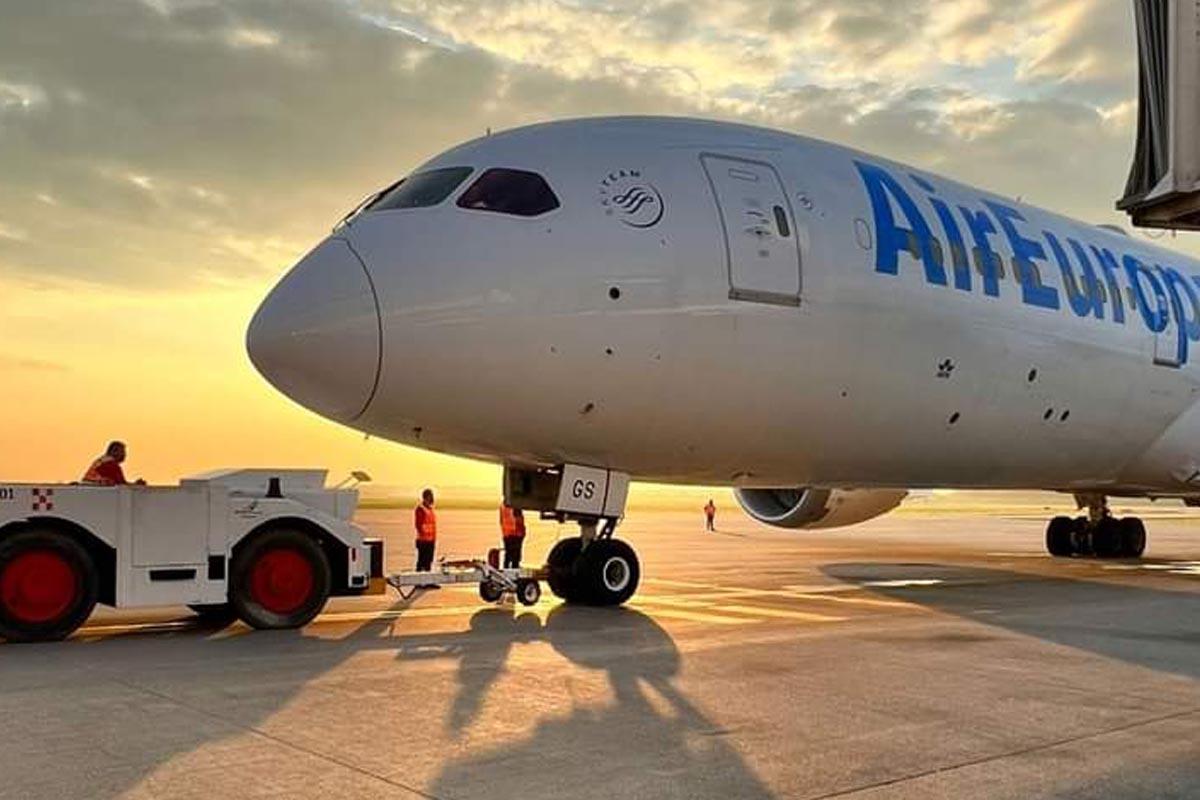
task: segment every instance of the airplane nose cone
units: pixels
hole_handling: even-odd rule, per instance
[[[365,267],[343,239],[328,239],[306,256],[273,289],[256,312],[247,332],[247,351],[254,366],[277,389],[311,410],[338,421],[350,421],[363,414],[374,392],[380,367],[381,329],[377,301]]]

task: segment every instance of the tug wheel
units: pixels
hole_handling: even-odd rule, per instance
[[[284,629],[301,627],[311,621],[323,608],[330,594],[331,572],[327,557],[319,544],[310,537],[296,530],[277,528],[256,536],[235,553],[231,566],[230,602],[238,617],[256,629]]]
[[[0,636],[12,642],[60,641],[75,631],[89,616],[96,605],[99,589],[96,569],[88,552],[71,538],[55,531],[35,530],[15,534],[0,542]]]
[[[479,593],[481,598],[484,602],[491,603],[497,602],[501,599],[503,592],[500,587],[488,581],[484,581],[479,584]]]
[[[519,601],[526,606],[533,606],[537,604],[541,596],[541,591],[539,583],[534,580],[522,580],[517,583],[516,595]]]

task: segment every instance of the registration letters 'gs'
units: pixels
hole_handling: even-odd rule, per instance
[[[595,498],[596,485],[594,481],[577,479],[573,482],[572,489],[572,496],[578,499],[590,500]]]

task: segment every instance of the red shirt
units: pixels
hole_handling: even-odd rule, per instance
[[[127,485],[127,481],[120,464],[112,456],[105,455],[96,460],[91,466],[83,478],[83,483],[108,486],[117,485]]]

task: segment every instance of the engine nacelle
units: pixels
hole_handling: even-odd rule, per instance
[[[820,489],[800,487],[777,489],[734,489],[735,497],[745,512],[755,520],[772,526],[791,529],[812,529],[833,528],[857,524],[881,515],[897,507],[909,492],[902,490],[863,489]]]

